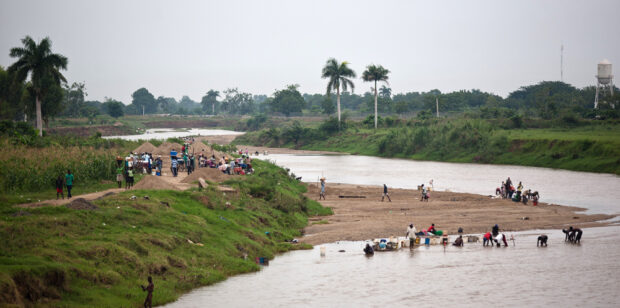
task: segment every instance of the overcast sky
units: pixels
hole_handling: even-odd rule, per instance
[[[37,41],[48,35],[53,42],[53,51],[69,58],[68,70],[64,73],[69,82],[85,82],[89,100],[100,100],[111,97],[130,104],[132,92],[143,86],[154,94],[179,98],[186,94],[198,102],[208,89],[224,90],[231,87],[256,94],[269,94],[289,84],[299,84],[301,92],[316,93],[325,91],[326,80],[320,78],[321,70],[328,57],[348,61],[359,77],[368,63],[380,64],[390,70],[390,84],[394,93],[438,89],[444,92],[465,89],[479,89],[504,96],[521,86],[548,80],[560,80],[560,45],[564,43],[564,81],[579,87],[595,84],[596,63],[607,57],[614,65],[614,74],[620,62],[620,1],[570,1],[564,0],[544,1],[305,1],[62,1],[0,0],[0,65],[6,68],[15,61],[9,57],[9,48],[21,45],[20,39],[29,34]],[[370,84],[356,79],[356,94],[368,91]]]

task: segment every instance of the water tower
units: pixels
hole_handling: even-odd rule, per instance
[[[598,108],[599,98],[599,93],[601,95],[607,91],[613,96],[613,90],[614,84],[613,86],[612,64],[607,59],[603,59],[598,65],[597,74],[596,76],[597,80],[597,84],[594,105],[594,109]]]

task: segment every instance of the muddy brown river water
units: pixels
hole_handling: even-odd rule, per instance
[[[372,257],[367,257],[361,252],[365,242],[342,242],[320,245],[309,251],[294,251],[279,256],[259,272],[236,276],[215,285],[194,290],[165,307],[445,307],[620,307],[620,225],[585,229],[582,243],[578,245],[565,243],[561,230],[530,231],[510,233],[516,240],[507,247],[482,247],[481,243],[466,243],[465,247],[424,246],[392,252],[377,253]],[[585,207],[590,212],[616,214],[620,212],[620,176],[528,167],[427,162],[344,155],[278,155],[261,156],[287,168],[307,181],[314,181],[320,176],[325,176],[329,182],[374,185],[386,184],[391,187],[410,188],[434,178],[435,189],[490,195],[508,175],[517,183],[522,180],[525,187],[540,191],[544,202]],[[549,235],[549,247],[536,247],[537,236],[543,233]],[[326,257],[320,257],[320,246],[326,246]]]

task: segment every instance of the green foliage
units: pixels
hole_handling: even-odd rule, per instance
[[[290,178],[283,169],[255,159],[256,174],[226,183],[239,190],[239,194],[223,194],[213,185],[203,191],[135,190],[114,195],[94,202],[98,209],[92,211],[71,209],[64,207],[46,207],[27,210],[30,215],[14,216],[20,209],[3,205],[0,209],[0,269],[0,298],[9,299],[6,304],[17,304],[18,299],[28,306],[81,307],[134,307],[142,304],[145,294],[138,286],[146,283],[146,276],[152,276],[156,287],[152,304],[159,305],[173,301],[181,294],[194,288],[219,282],[232,275],[260,270],[254,261],[258,257],[273,258],[276,254],[293,249],[308,249],[312,246],[289,244],[290,239],[301,235],[300,230],[307,225],[307,215],[331,214],[330,209],[304,197],[305,186]],[[264,188],[273,196],[249,195],[255,186]],[[130,200],[132,194],[140,197],[138,201]],[[149,200],[141,199],[148,194]]]
[[[103,107],[109,115],[115,118],[122,117],[124,114],[124,104],[118,101],[111,99],[108,98],[106,102],[103,105]]]
[[[157,112],[157,102],[152,94],[145,88],[141,88],[137,90],[132,94],[132,103],[135,114],[150,114]]]
[[[290,85],[285,89],[276,91],[274,94],[274,98],[269,102],[270,110],[274,112],[278,112],[288,116],[292,113],[301,113],[302,109],[305,105],[305,101],[298,90],[299,85]]]

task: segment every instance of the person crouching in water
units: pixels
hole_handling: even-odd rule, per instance
[[[374,253],[374,249],[367,243],[364,249],[365,254],[368,255],[373,255]]]
[[[537,243],[537,247],[542,246],[540,247],[545,246],[546,248],[548,239],[547,235],[540,235],[538,238]]]
[[[490,232],[487,232],[483,237],[483,247],[488,245],[486,244],[493,245],[492,240],[492,236]]]
[[[463,239],[461,234],[455,241],[453,244],[453,246],[461,247],[465,244],[463,244]]]
[[[63,191],[64,183],[63,176],[61,175],[59,175],[55,182],[56,189],[57,193],[57,201],[59,198],[60,195],[64,200],[64,195]]]
[[[413,224],[410,224],[408,228],[407,227],[406,235],[409,239],[410,246],[408,247],[413,248],[414,246],[416,237],[416,233],[417,231]]]
[[[500,240],[501,241],[503,242],[505,247],[509,246],[508,245],[507,243],[506,236],[503,234],[498,234],[495,238],[495,242],[498,248],[499,247],[501,246]]]

